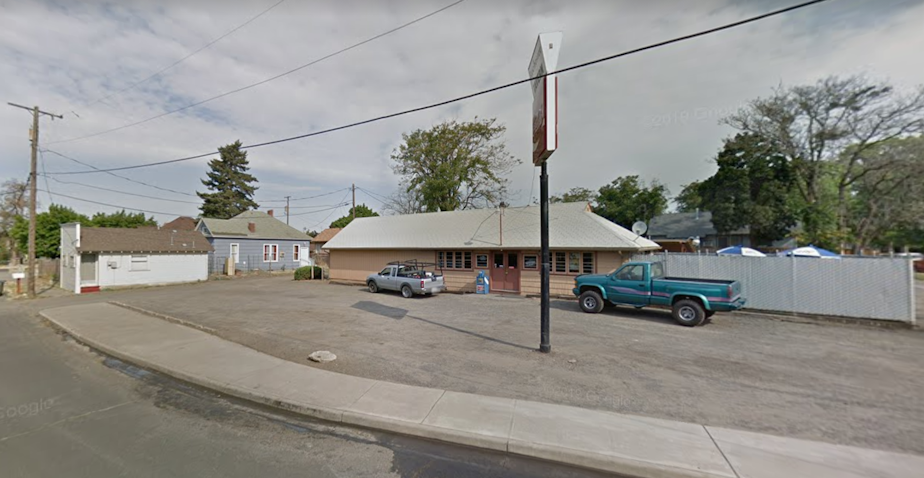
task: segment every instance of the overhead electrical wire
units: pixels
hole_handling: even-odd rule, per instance
[[[51,144],[70,142],[95,137],[139,125],[216,100],[221,98],[247,90],[278,79],[336,56],[383,37],[403,29],[457,5],[466,0],[458,0],[453,3],[387,31],[364,40],[282,73],[248,85],[199,101],[135,122],[90,134],[57,141]]]
[[[291,202],[304,200],[317,198],[326,196],[334,194],[338,192],[351,189],[349,187],[343,188],[329,192],[316,195],[298,198],[286,199],[281,199],[263,200],[259,202],[265,203],[268,202],[282,202],[291,201]]]
[[[346,206],[350,204],[348,201],[343,203],[334,205],[330,207],[314,211],[302,212],[293,214],[289,214],[290,217],[297,216],[308,215],[331,210],[340,208]]]
[[[582,63],[534,77],[527,78],[484,90],[428,105],[409,109],[331,128],[300,135],[244,146],[239,149],[245,150],[297,140],[330,133],[384,120],[438,107],[488,94],[552,75],[568,72],[653,49],[703,36],[744,25],[813,5],[825,2],[830,0],[813,0],[731,23],[622,52]],[[128,170],[177,163],[197,159],[216,154],[214,150],[213,152],[169,160],[98,170],[102,172]],[[67,174],[83,174],[94,173],[94,171],[71,171],[54,173],[62,175]]]
[[[336,211],[336,209],[335,209],[323,219],[313,226],[308,229],[313,230],[315,229],[320,225],[326,222]],[[350,203],[345,203],[346,199],[349,195],[349,191],[342,197],[344,198],[340,201],[344,203],[344,205],[348,205]]]
[[[99,168],[93,165],[63,154],[53,150],[45,149],[44,151],[72,161],[92,169],[98,172],[103,172],[115,177],[131,182],[153,188],[160,190],[182,195],[195,197],[195,194],[179,191],[155,185],[116,174],[110,171]],[[90,173],[94,171],[86,171]]]
[[[155,211],[118,205],[85,199],[68,195],[62,194],[58,192],[56,195],[70,199],[89,203],[111,207],[115,208],[135,211],[156,214],[172,216],[181,216],[185,214],[182,214],[165,212]],[[39,189],[39,191],[47,192],[49,191]]]
[[[99,98],[85,105],[90,106],[103,101],[111,97],[122,93],[140,85],[162,74],[204,50],[256,20],[262,16],[275,8],[286,0],[280,0],[268,8],[220,36],[171,64],[144,78],[126,87]]]
[[[82,186],[94,189],[116,193],[126,195],[158,200],[172,202],[190,204],[200,205],[202,201],[189,201],[174,199],[152,196],[118,190],[95,185],[71,181],[64,181],[53,177],[50,179],[62,184],[69,184]],[[47,174],[42,175],[46,177],[46,181],[48,179]]]

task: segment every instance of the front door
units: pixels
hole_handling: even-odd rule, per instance
[[[640,264],[634,264],[625,266],[609,277],[607,284],[607,297],[611,302],[634,305],[648,305],[650,300],[650,282],[647,277],[644,265]]]
[[[519,252],[495,252],[493,255],[490,290],[497,290],[503,292],[514,292],[518,293],[520,289],[520,272],[521,266],[519,262]]]

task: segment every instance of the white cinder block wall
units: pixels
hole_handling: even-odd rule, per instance
[[[99,287],[108,287],[134,285],[151,285],[184,282],[205,281],[208,277],[208,254],[100,254],[98,264]],[[139,270],[137,261],[133,265],[132,256],[139,257],[147,256],[147,270]]]

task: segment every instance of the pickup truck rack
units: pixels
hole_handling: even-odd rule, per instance
[[[428,268],[439,269],[441,276],[443,272],[443,268],[439,267],[437,263],[432,262],[419,261],[415,259],[413,260],[399,261],[395,261],[389,262],[385,265],[393,265],[409,267],[413,267],[419,270],[424,270]]]

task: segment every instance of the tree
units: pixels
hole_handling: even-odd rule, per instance
[[[592,190],[580,187],[574,187],[560,196],[553,196],[549,198],[550,203],[584,202],[590,203],[595,201],[597,193]]]
[[[893,244],[923,247],[922,233],[924,229],[924,135],[883,142],[868,150],[862,157],[862,162],[867,172],[854,183],[851,193],[853,199],[849,221],[854,235],[855,253],[871,245],[889,246]]]
[[[676,205],[677,211],[681,213],[686,212],[693,212],[699,209],[703,209],[703,200],[700,193],[700,189],[703,183],[702,181],[694,181],[683,186],[681,191],[673,200]]]
[[[398,189],[393,193],[383,205],[384,210],[400,215],[422,213],[424,209],[421,196],[416,189],[409,189],[404,185],[400,185]]]
[[[134,228],[146,226],[158,226],[153,217],[147,218],[142,212],[134,213],[127,213],[124,209],[115,213],[107,214],[102,212],[94,214],[90,222],[91,225],[97,227],[107,227]]]
[[[800,204],[794,196],[795,180],[790,163],[774,146],[757,135],[748,133],[740,133],[726,140],[722,150],[715,159],[719,169],[714,175],[696,186],[695,195],[699,197],[701,207],[711,212],[713,225],[719,233],[729,233],[743,227],[749,227],[753,244],[767,244],[787,236],[796,223]]]
[[[19,264],[19,249],[17,246],[17,241],[13,238],[12,233],[16,218],[24,216],[28,207],[29,188],[27,182],[16,180],[9,180],[4,182],[0,191],[0,245],[5,244],[6,253],[9,254],[10,264]]]
[[[353,219],[353,208],[351,208],[347,215],[339,218],[330,224],[329,228],[342,228],[347,226]],[[356,218],[367,217],[376,217],[380,215],[364,204],[355,206],[356,214]]]
[[[200,208],[203,217],[227,219],[249,210],[258,208],[258,204],[252,199],[257,187],[252,184],[257,182],[256,177],[246,172],[250,169],[246,151],[241,151],[241,142],[237,141],[226,146],[219,148],[220,159],[212,159],[209,163],[210,170],[207,174],[207,179],[201,181],[208,190],[215,191],[211,193],[196,192],[203,202]]]
[[[445,122],[427,130],[416,130],[409,134],[402,134],[403,142],[392,154],[394,172],[402,177],[402,183],[408,192],[415,191],[419,196],[424,211],[446,211],[493,206],[500,202],[505,194],[507,181],[504,177],[520,162],[508,153],[502,137],[506,130],[505,126],[497,124],[495,119],[476,120],[469,122]]]
[[[600,188],[596,201],[594,212],[607,219],[626,228],[630,228],[633,223],[640,220],[650,222],[651,218],[664,213],[667,208],[669,190],[655,179],[648,186],[636,175],[616,178],[613,182]]]
[[[57,258],[60,254],[60,228],[61,224],[77,222],[87,226],[91,221],[87,216],[80,214],[65,206],[51,204],[47,211],[36,215],[36,257]],[[28,239],[29,221],[21,216],[17,216],[12,231],[12,235],[15,239],[20,250],[26,250],[28,246]]]
[[[758,98],[736,113],[723,119],[724,123],[744,132],[753,133],[773,144],[791,164],[797,177],[797,189],[805,203],[801,216],[806,233],[811,241],[832,235],[821,221],[833,213],[835,218],[834,235],[842,245],[848,238],[848,219],[851,189],[853,185],[871,171],[863,161],[863,156],[878,144],[924,131],[924,86],[909,94],[901,94],[888,84],[873,82],[862,76],[837,77],[832,75],[812,85],[776,88],[770,98]],[[828,175],[833,175],[836,197],[833,212],[825,210],[824,187]],[[887,162],[876,166],[876,171],[888,167]],[[837,167],[830,167],[831,162],[838,162]]]

